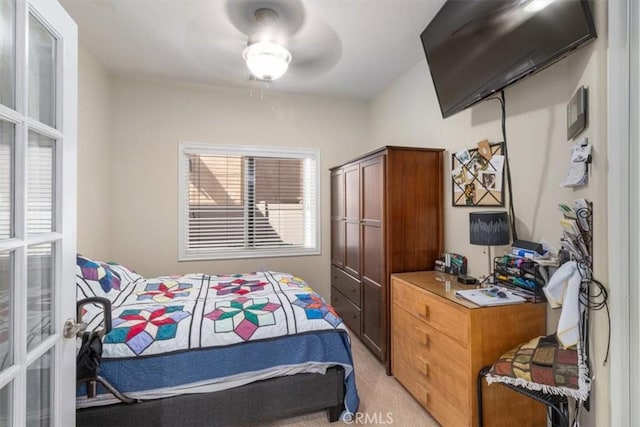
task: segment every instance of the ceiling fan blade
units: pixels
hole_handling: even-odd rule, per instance
[[[288,44],[293,57],[289,70],[292,75],[303,77],[314,77],[324,74],[333,68],[338,62],[342,56],[343,52],[342,43],[336,31],[327,25],[316,19],[311,23],[307,23]]]

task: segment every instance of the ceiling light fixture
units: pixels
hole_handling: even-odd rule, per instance
[[[292,57],[289,51],[281,45],[268,41],[261,41],[250,44],[243,50],[243,57],[249,70],[256,78],[266,81],[272,81],[281,77],[287,70]]]

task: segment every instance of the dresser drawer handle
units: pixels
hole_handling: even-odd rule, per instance
[[[429,362],[425,360],[420,357],[417,357],[418,361],[423,365],[422,373],[423,373],[425,377],[429,377],[430,367],[430,366]]]
[[[424,387],[420,386],[420,389],[421,387],[423,393],[422,396],[421,403],[426,406],[427,405],[428,405],[431,399],[430,398],[430,394],[428,390]]]
[[[357,292],[356,291],[356,288],[352,288],[351,291],[353,293]]]
[[[429,346],[430,337],[428,332],[424,332],[426,331],[418,325],[414,325],[415,330],[416,334],[417,337],[421,337],[420,343],[424,346],[427,347]]]
[[[419,393],[416,397],[422,404],[426,406],[429,403],[430,399],[429,391],[422,385],[418,383],[417,386],[422,392],[423,393]]]
[[[422,312],[418,312],[418,316],[423,319],[428,320],[429,316],[429,306],[427,305],[425,305],[423,310]]]
[[[352,314],[351,318],[354,319],[358,318],[357,317],[357,315],[356,314]]]

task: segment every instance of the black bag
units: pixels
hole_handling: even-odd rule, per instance
[[[76,359],[77,380],[95,378],[98,374],[102,356],[102,342],[100,334],[97,332],[85,332],[82,336],[82,343]]]

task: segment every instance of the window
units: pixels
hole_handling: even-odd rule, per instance
[[[318,171],[319,155],[317,151],[273,148],[185,143],[180,143],[179,148],[180,165],[179,214],[180,227],[179,260],[244,258],[255,257],[286,256],[319,254]]]

